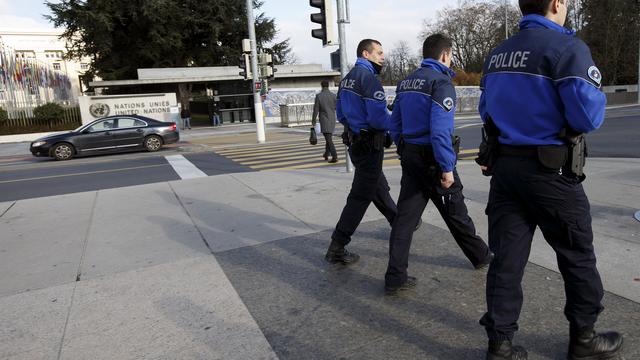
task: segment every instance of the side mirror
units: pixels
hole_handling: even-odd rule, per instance
[[[90,133],[90,129],[88,128],[86,128],[83,130],[82,131],[83,134],[87,134]]]

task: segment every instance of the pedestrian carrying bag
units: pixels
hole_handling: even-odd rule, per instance
[[[310,129],[310,134],[309,141],[311,145],[316,145],[317,143],[318,142],[316,133],[314,128],[312,126]]]

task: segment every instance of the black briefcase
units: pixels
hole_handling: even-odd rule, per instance
[[[311,127],[310,130],[310,134],[309,141],[311,145],[316,145],[318,141],[316,133],[314,127]]]

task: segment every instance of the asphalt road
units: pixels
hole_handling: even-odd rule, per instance
[[[587,135],[588,156],[593,157],[632,158],[640,158],[640,106],[633,107],[616,108],[607,110],[605,120],[601,128]],[[477,149],[481,140],[480,121],[479,117],[472,119],[467,119],[457,122],[457,127],[456,134],[462,138],[462,149]]]
[[[168,150],[152,154],[142,153],[136,153],[80,158],[64,162],[49,160],[35,159],[31,162],[22,160],[17,163],[0,165],[0,202],[79,192],[122,187],[167,181],[178,180],[182,178],[166,158],[173,156],[182,156],[207,176],[236,172],[249,171],[248,169],[212,152],[178,154],[174,151]]]
[[[184,153],[175,148],[153,153],[135,153],[89,157],[63,162],[58,162],[43,158],[33,158],[28,154],[0,159],[0,202],[94,190],[136,185],[182,179],[184,174],[180,175],[168,160],[172,156],[183,156],[186,161],[180,160],[202,176],[206,176],[251,170],[224,157],[211,152]],[[640,106],[608,109],[603,127],[588,136],[589,157],[613,157],[636,158],[640,157]],[[472,150],[477,148],[480,142],[480,119],[476,117],[456,120],[456,132],[462,139],[462,149]]]

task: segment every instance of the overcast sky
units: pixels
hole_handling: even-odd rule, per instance
[[[355,61],[355,49],[357,42],[363,38],[372,38],[380,40],[387,51],[393,48],[397,42],[405,39],[417,53],[421,43],[418,37],[425,19],[433,19],[437,11],[448,5],[456,5],[458,0],[349,0],[350,6],[351,23],[346,25],[348,58],[350,62]],[[265,0],[265,4],[261,9],[267,16],[275,18],[279,30],[278,40],[291,38],[291,46],[300,63],[320,63],[329,68],[329,53],[338,50],[336,46],[323,48],[320,40],[312,38],[309,32],[318,25],[310,22],[309,15],[317,10],[309,6],[308,0]],[[44,0],[0,0],[0,29],[6,30],[31,29],[53,29],[52,25],[42,18],[42,14],[48,14],[48,9],[44,4]]]

